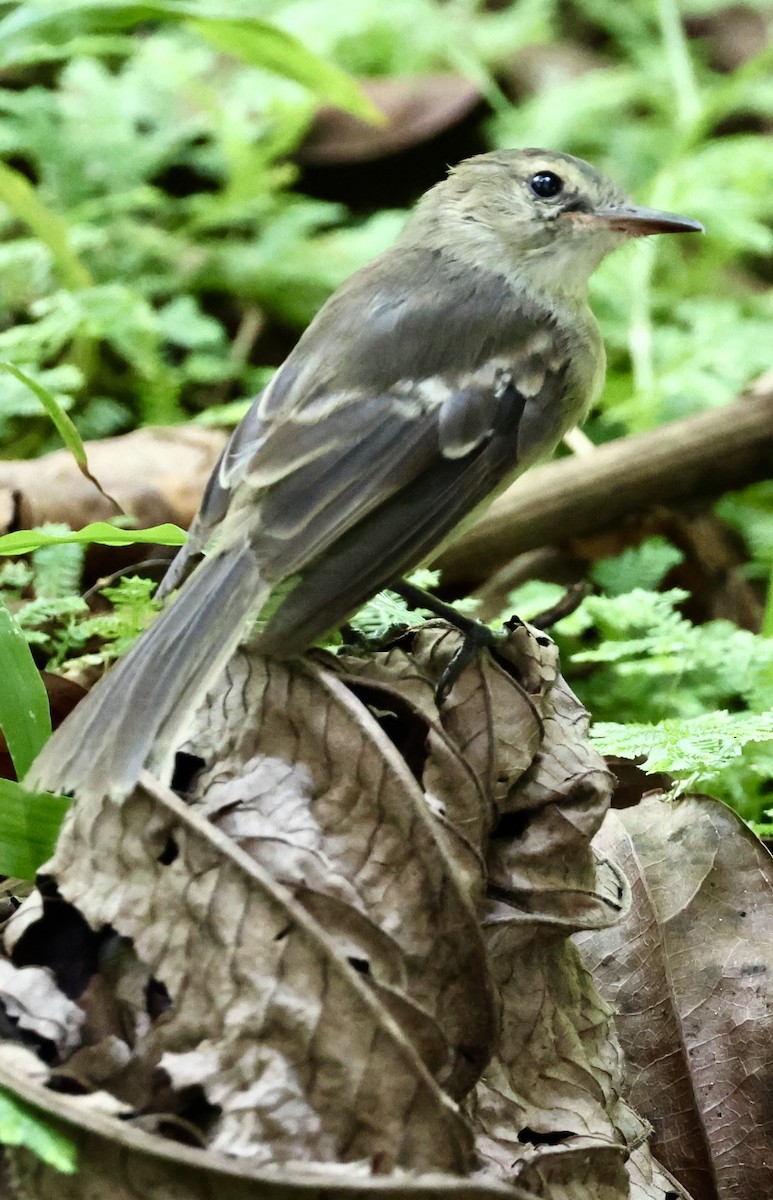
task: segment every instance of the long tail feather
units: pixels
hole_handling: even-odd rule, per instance
[[[231,550],[203,561],[175,600],[120,662],[94,687],[51,738],[32,765],[24,781],[31,788],[76,794],[95,791],[118,798],[129,792],[146,765],[164,779],[171,772],[171,757],[185,723],[248,629],[250,617],[258,611],[268,591],[250,549]]]

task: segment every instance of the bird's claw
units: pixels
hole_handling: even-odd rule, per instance
[[[492,630],[487,626],[479,622],[470,622],[463,631],[463,639],[461,644],[445,667],[435,688],[435,701],[438,708],[442,707],[454,686],[466,668],[474,662],[483,648],[495,652],[502,639],[502,635]]]

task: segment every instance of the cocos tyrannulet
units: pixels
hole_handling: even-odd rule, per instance
[[[474,510],[547,451],[580,419],[601,390],[605,361],[601,338],[586,299],[587,279],[603,257],[630,236],[699,230],[699,224],[679,216],[633,207],[617,187],[580,160],[556,152],[501,150],[464,161],[423,197],[395,245],[351,277],[328,301],[233,434],[210,480],[187,544],[175,561],[161,590],[182,584],[179,594],[121,662],[91,692],[39,756],[27,777],[29,785],[73,792],[84,786],[119,796],[131,788],[146,763],[164,778],[186,718],[257,618],[256,648],[269,655],[292,656],[350,615],[361,603],[423,560]]]

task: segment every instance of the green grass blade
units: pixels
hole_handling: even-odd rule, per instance
[[[77,1168],[77,1149],[73,1143],[31,1105],[15,1096],[8,1089],[0,1088],[0,1144],[22,1146],[31,1151],[46,1164],[65,1174],[74,1174]]]
[[[38,869],[52,856],[62,822],[71,802],[69,798],[58,795],[28,791],[20,783],[0,778],[0,873],[13,878],[34,880]]]
[[[764,614],[762,624],[761,633],[764,637],[773,638],[773,568],[771,568],[767,591],[767,595]]]
[[[49,705],[46,690],[25,638],[14,617],[4,604],[0,602],[0,719],[0,723],[17,775],[21,778],[50,735],[51,729]]]
[[[65,544],[86,544],[95,543],[108,546],[127,546],[137,544],[151,544],[171,546],[181,546],[185,543],[187,535],[181,528],[171,523],[138,530],[124,529],[105,522],[93,522],[78,530],[55,534],[47,533],[41,530],[21,530],[0,536],[0,555],[16,556],[26,554],[45,546]]]
[[[70,246],[68,225],[60,216],[45,206],[40,200],[35,189],[23,174],[0,162],[0,199],[18,217],[29,226],[32,232],[51,250],[62,284],[74,290],[90,286],[93,282],[90,272],[80,260]]]
[[[306,87],[326,101],[372,123],[383,123],[384,116],[365,95],[357,82],[341,69],[321,59],[290,34],[261,20],[225,20],[218,18],[193,19],[186,23],[219,50],[239,58],[250,65],[273,71]]]
[[[0,360],[0,368],[4,369],[33,392],[50,418],[66,447],[73,456],[81,472],[114,507],[120,513],[124,512],[115,499],[106,492],[90,470],[84,445],[75,425],[51,392],[41,384],[14,365],[4,360]]]

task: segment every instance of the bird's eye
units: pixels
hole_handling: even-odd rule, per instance
[[[551,171],[541,171],[534,175],[530,181],[530,187],[533,193],[538,197],[544,199],[548,199],[553,198],[559,195],[563,189],[563,181],[558,175]]]

